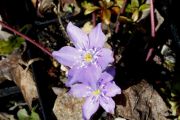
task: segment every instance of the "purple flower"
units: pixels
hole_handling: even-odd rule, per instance
[[[63,47],[58,51],[54,51],[52,54],[54,57],[56,59],[62,64],[71,68],[68,75],[69,79],[68,83],[65,85],[69,86],[77,82],[86,82],[86,81],[89,77],[98,78],[100,74],[96,73],[101,73],[108,65],[108,64],[113,62],[114,61],[113,56],[113,54],[111,50],[106,48],[103,48],[105,41],[106,37],[102,31],[100,22],[88,35],[79,28],[75,26],[70,22],[67,26],[67,32],[69,36],[75,47],[67,46]]]
[[[117,86],[113,80],[113,77],[109,74],[107,72],[103,72],[98,80],[94,80],[96,81],[96,85],[93,84],[93,86],[86,84],[75,84],[71,86],[70,93],[71,94],[75,97],[81,98],[82,97],[86,97],[86,100],[83,106],[83,115],[85,119],[89,120],[92,115],[97,111],[100,105],[104,108],[106,112],[113,114],[114,113],[115,103],[111,97],[113,97],[117,94],[121,94],[121,89]],[[92,82],[94,82],[93,80]]]

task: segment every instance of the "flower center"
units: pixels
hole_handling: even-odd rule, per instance
[[[99,95],[101,92],[99,89],[94,91],[91,93],[94,95]]]
[[[93,58],[92,54],[90,53],[86,53],[84,56],[84,60],[87,62],[91,62]]]

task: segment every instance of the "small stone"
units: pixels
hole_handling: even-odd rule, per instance
[[[82,106],[84,102],[84,100],[82,99],[76,98],[70,95],[66,92],[64,91],[63,93],[59,94],[55,102],[54,106],[53,111],[57,119],[58,120],[82,120]]]

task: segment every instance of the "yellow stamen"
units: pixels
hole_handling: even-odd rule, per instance
[[[91,62],[93,58],[92,54],[88,53],[87,52],[84,56],[84,60],[87,62]]]
[[[94,91],[91,93],[94,95],[99,95],[101,92],[99,89]]]

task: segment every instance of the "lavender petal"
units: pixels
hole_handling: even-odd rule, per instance
[[[113,62],[114,60],[113,56],[113,52],[109,49],[105,48],[103,48],[99,51],[98,55],[99,57],[97,61],[98,63],[102,68],[103,71],[108,65],[108,64]]]
[[[89,120],[94,113],[98,110],[99,106],[99,102],[98,98],[97,100],[95,96],[91,96],[87,98],[83,106],[83,110],[82,108],[83,112],[83,117],[87,120]]]
[[[93,64],[89,65],[86,69],[85,67],[84,69],[83,73],[84,71],[83,75],[85,82],[84,83],[89,85],[90,86],[92,87],[90,88],[96,89],[97,88],[96,84],[100,77],[101,73],[101,68],[99,67],[95,64]]]
[[[101,23],[100,23],[90,32],[89,36],[90,48],[94,48],[92,47],[98,48],[102,48],[104,45],[106,38],[105,34],[103,33],[101,27]]]
[[[69,78],[68,86],[73,84],[77,82],[82,82],[80,83],[86,84],[90,86],[95,89],[96,89],[96,80],[97,82],[101,74],[101,68],[94,64],[91,64],[85,67],[75,67],[69,70],[68,76]]]
[[[104,70],[112,76],[115,77],[116,71],[115,72],[115,67],[113,66],[109,66]]]
[[[116,82],[110,82],[108,83],[107,83],[103,90],[103,92],[106,96],[111,97],[113,97],[117,95],[117,94],[121,94],[121,89],[114,83]]]
[[[90,95],[92,91],[90,87],[86,85],[82,84],[74,84],[76,85],[72,85],[70,90],[69,93],[73,95],[75,97],[79,98],[86,97]]]
[[[100,79],[101,81],[100,82],[101,84],[105,84],[113,80],[113,76],[106,72],[103,72],[101,75]]]
[[[76,48],[81,49],[85,49],[89,48],[89,40],[87,34],[84,32],[79,28],[75,26],[70,22],[67,26],[67,32],[69,36]]]
[[[62,47],[60,50],[56,51],[53,51],[52,54],[55,59],[60,63],[66,66],[67,66],[71,67],[77,63],[75,62],[79,62],[78,61],[80,54],[78,50],[74,48],[69,46],[64,46],[66,47]]]
[[[78,67],[75,67],[71,68],[68,72],[68,81],[66,82],[66,86],[69,87],[70,87],[74,84],[79,82],[83,80],[81,80],[81,75],[83,71],[83,69],[79,69]]]
[[[102,96],[99,98],[100,104],[103,108],[104,108],[106,112],[113,114],[114,114],[115,104],[115,103],[112,98],[106,96]]]

